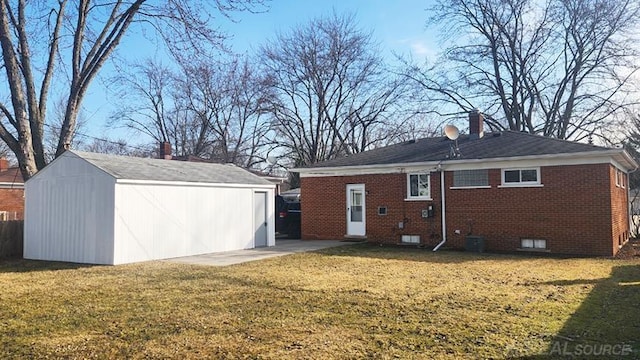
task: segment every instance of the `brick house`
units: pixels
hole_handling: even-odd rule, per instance
[[[639,166],[624,149],[602,147],[509,131],[484,133],[482,113],[473,112],[469,115],[470,135],[462,135],[455,141],[442,137],[413,140],[297,169],[301,177],[302,239],[329,239],[362,238],[371,242],[394,244],[414,244],[437,249],[441,246],[463,248],[473,239],[479,239],[487,251],[532,251],[579,255],[614,256],[629,237],[629,215],[628,174]]]
[[[0,221],[9,220],[19,220],[23,219],[24,213],[24,181],[21,173],[19,167],[10,167],[8,160],[4,158],[0,158]]]

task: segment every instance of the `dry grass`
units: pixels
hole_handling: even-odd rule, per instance
[[[640,260],[563,259],[447,252],[432,253],[424,250],[356,245],[220,268],[156,262],[114,267],[85,267],[74,265],[25,261],[0,263],[0,358],[247,358],[251,359],[468,358],[545,358],[555,341],[568,342],[570,347],[579,344],[626,344],[635,350],[628,358],[640,358]]]

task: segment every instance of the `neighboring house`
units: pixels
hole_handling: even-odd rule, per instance
[[[22,175],[18,167],[10,167],[8,160],[4,158],[0,158],[0,221],[13,220],[21,220],[24,215],[24,183]]]
[[[264,172],[252,169],[246,169],[255,175],[260,177],[266,180],[275,185],[276,190],[275,191],[276,194],[280,194],[287,191],[289,189],[289,185],[288,178],[280,176],[270,175]]]
[[[173,161],[118,156],[72,151],[66,151],[26,182],[26,197],[24,257],[28,259],[50,260],[98,264],[119,264],[275,245],[274,185],[234,165]]]
[[[300,188],[295,188],[297,189],[292,189],[285,191],[283,191],[279,194],[286,200],[292,202],[299,202],[301,201],[300,192]]]
[[[361,238],[373,242],[396,244],[417,244],[429,247],[446,246],[463,249],[468,234],[482,237],[485,249],[492,251],[534,251],[581,255],[613,256],[629,238],[628,174],[639,166],[623,149],[601,147],[510,131],[483,134],[483,114],[473,111],[470,115],[470,134],[453,141],[445,137],[428,138],[410,141],[296,169],[301,175],[302,217],[302,239],[328,239]]]

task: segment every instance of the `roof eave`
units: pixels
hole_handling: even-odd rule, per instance
[[[382,170],[411,167],[427,167],[440,165],[443,166],[457,164],[464,164],[511,161],[532,160],[564,159],[603,158],[612,158],[625,167],[628,171],[632,171],[638,168],[638,164],[624,149],[606,149],[608,150],[590,151],[571,153],[548,154],[540,155],[533,155],[506,157],[483,158],[477,159],[445,159],[438,161],[433,160],[421,162],[380,164],[322,167],[295,168],[288,171],[304,174],[325,173],[348,171]],[[568,160],[567,165],[572,163]]]
[[[618,149],[612,149],[618,151],[618,153],[613,155],[615,156],[614,157],[621,165],[626,166],[627,171],[632,172],[636,171],[640,166],[636,160],[625,150],[621,148],[619,152]]]
[[[268,183],[232,183],[210,182],[184,181],[156,180],[149,180],[133,179],[119,178],[114,181],[118,184],[143,185],[163,185],[203,187],[220,187],[243,188],[275,189],[275,184],[267,182]]]

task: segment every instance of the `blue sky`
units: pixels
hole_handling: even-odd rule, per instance
[[[426,30],[426,22],[429,16],[427,9],[431,4],[431,0],[328,0],[318,1],[286,0],[274,0],[268,3],[270,9],[263,13],[232,13],[235,22],[222,17],[218,19],[216,25],[230,36],[228,44],[235,52],[242,53],[246,52],[251,53],[266,41],[275,37],[278,32],[286,32],[298,25],[305,25],[312,19],[320,16],[329,15],[334,11],[338,13],[350,13],[354,15],[360,29],[372,32],[373,40],[378,43],[383,54],[392,61],[394,53],[412,56],[416,60],[435,56],[437,44],[435,31]],[[135,142],[125,131],[106,127],[107,120],[114,107],[114,96],[107,91],[101,81],[97,80],[91,86],[84,103],[83,112],[88,121],[82,132],[98,137],[116,138],[128,138]],[[143,61],[146,57],[158,55],[153,48],[143,49],[139,46],[145,43],[134,33],[122,43],[118,53],[131,61]],[[107,78],[112,68],[108,63],[103,70],[100,78]],[[138,143],[149,141],[139,137]]]
[[[270,9],[267,13],[256,14],[244,13],[235,15],[238,23],[227,22],[221,27],[234,37],[231,43],[235,50],[240,52],[257,48],[264,41],[274,37],[277,32],[285,32],[297,25],[303,25],[313,18],[324,15],[330,15],[333,10],[339,13],[354,13],[359,27],[365,31],[372,31],[374,39],[380,42],[381,47],[388,52],[394,51],[402,53],[411,52],[415,55],[422,56],[432,54],[435,38],[426,31],[425,26],[428,15],[426,9],[430,4],[430,0],[336,0],[314,1],[274,0],[270,5]]]

